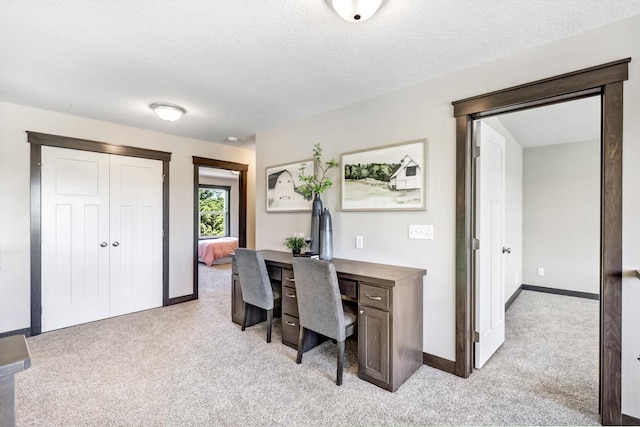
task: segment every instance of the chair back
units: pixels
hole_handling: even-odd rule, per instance
[[[255,250],[243,248],[236,248],[235,253],[236,263],[244,302],[261,308],[266,310],[270,310],[274,308],[274,297],[265,262],[261,252]]]
[[[300,326],[339,341],[345,341],[345,322],[341,296],[337,276],[334,265],[330,262],[302,257],[294,257],[292,262],[294,273]]]

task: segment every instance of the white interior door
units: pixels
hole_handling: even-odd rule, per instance
[[[480,341],[475,343],[475,367],[480,369],[502,344],[505,339],[505,308],[503,258],[505,195],[505,138],[479,120],[475,125],[475,144],[480,147],[480,155],[476,160],[476,236],[480,244],[475,256],[476,298],[475,302],[476,314],[475,325]]]
[[[109,274],[108,270],[109,248],[106,243],[109,239],[109,156],[104,154],[42,146],[41,183],[42,267],[42,332],[109,317]]]
[[[162,161],[120,156],[113,155],[110,161],[110,238],[111,259],[110,263],[111,285],[111,307],[110,314],[113,316],[162,306]]]

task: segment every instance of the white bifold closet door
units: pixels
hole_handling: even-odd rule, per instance
[[[156,307],[162,306],[162,161],[42,146],[42,195],[41,225],[42,231],[42,332]]]

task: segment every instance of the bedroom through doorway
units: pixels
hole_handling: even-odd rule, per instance
[[[246,247],[246,181],[247,165],[202,158],[194,157],[194,294],[197,299],[203,285],[209,286],[211,281],[217,277],[226,277],[231,267],[231,255],[237,247]]]
[[[221,275],[215,274],[217,270],[227,270],[230,266],[232,260],[230,256],[238,246],[239,222],[238,210],[239,206],[239,172],[235,171],[208,167],[200,167],[198,178],[198,220],[196,224],[198,235],[198,278],[199,288],[203,285],[211,286],[210,281]]]

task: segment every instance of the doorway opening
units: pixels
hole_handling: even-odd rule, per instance
[[[246,247],[246,241],[247,165],[231,162],[193,157],[194,167],[194,261],[193,292],[190,299],[198,298],[200,283],[210,279],[216,276],[216,267],[223,269],[231,264],[231,255],[237,247]]]
[[[475,194],[471,160],[473,155],[472,134],[473,120],[498,114],[558,103],[562,101],[596,95],[602,96],[602,106],[600,206],[600,333],[600,393],[599,400],[602,423],[606,425],[620,425],[622,421],[621,404],[621,315],[622,295],[621,291],[622,265],[622,144],[623,82],[628,79],[628,65],[630,58],[454,102],[454,115],[456,119],[456,142],[457,146],[456,175],[456,364],[455,373],[466,378],[473,372],[474,314],[473,298],[475,290],[474,268],[473,261],[475,248],[473,231]]]
[[[554,399],[589,416],[598,415],[599,260],[600,250],[600,139],[601,97],[596,96],[577,100],[487,117],[474,121],[473,140],[477,149],[473,159],[476,179],[475,236],[480,241],[479,250],[474,252],[475,287],[474,308],[474,329],[479,335],[479,341],[474,343],[474,369],[480,369],[489,359],[492,365],[484,375],[501,370],[513,388],[535,388],[537,383],[549,385],[540,389],[540,396]],[[527,376],[509,374],[514,364],[532,374]]]

